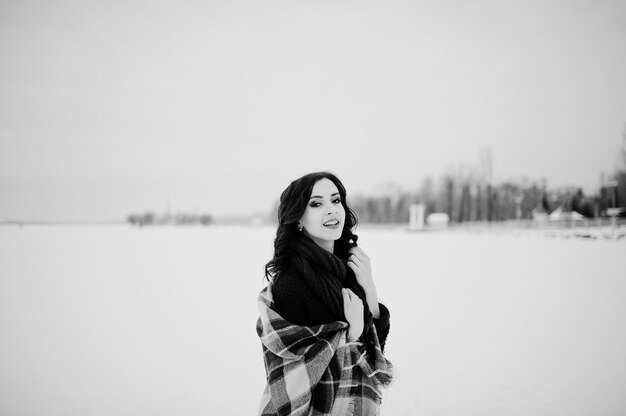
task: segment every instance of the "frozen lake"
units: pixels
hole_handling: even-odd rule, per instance
[[[256,336],[256,296],[263,286],[263,267],[271,255],[274,227],[136,228],[125,226],[2,226],[0,232],[0,414],[9,416],[254,415],[261,395],[265,378],[259,340]],[[401,230],[363,227],[357,230],[362,248],[370,255],[380,298],[391,310],[391,330],[387,343],[387,355],[397,368],[396,380],[384,396],[383,415],[582,415],[625,415],[626,411],[626,248],[624,242],[550,238],[527,235],[450,232],[414,234]]]

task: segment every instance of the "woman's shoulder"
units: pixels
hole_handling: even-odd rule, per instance
[[[297,272],[287,272],[275,277],[272,284],[272,294],[274,301],[276,311],[284,318],[293,323],[300,325],[309,325],[313,324],[312,318],[316,309],[316,305],[311,303],[315,297],[302,278]]]
[[[291,297],[294,295],[300,295],[307,291],[308,288],[301,277],[297,272],[290,270],[281,271],[281,273],[277,276],[275,276],[272,282],[272,293],[275,298]]]

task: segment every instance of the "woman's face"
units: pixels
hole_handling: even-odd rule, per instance
[[[333,253],[334,247],[334,242],[341,237],[344,224],[345,216],[345,210],[341,202],[341,197],[337,188],[330,179],[324,178],[319,180],[314,184],[310,198],[305,211],[300,221],[303,228],[303,232],[321,247]]]

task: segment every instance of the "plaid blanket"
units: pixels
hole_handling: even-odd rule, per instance
[[[375,358],[367,355],[361,342],[348,342],[346,338],[348,323],[339,321],[311,327],[294,325],[284,319],[274,310],[270,284],[257,296],[260,316],[257,322],[257,332],[261,340],[267,379],[259,410],[260,416],[279,415],[352,415],[356,416],[379,415],[379,407],[382,397],[382,388],[391,382],[391,364],[383,355],[374,329],[376,340]]]

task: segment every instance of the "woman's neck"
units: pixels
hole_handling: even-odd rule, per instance
[[[331,253],[331,254],[334,253],[334,241],[322,240],[311,238],[316,244],[325,250]]]

